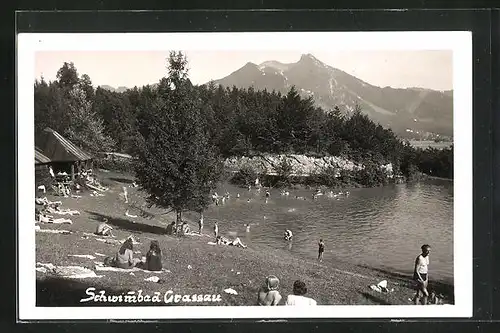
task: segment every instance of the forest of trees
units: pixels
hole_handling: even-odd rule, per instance
[[[416,149],[396,136],[391,130],[373,122],[358,108],[347,117],[339,108],[324,110],[314,105],[312,98],[302,98],[293,86],[285,96],[275,91],[233,88],[224,88],[210,83],[205,85],[191,85],[186,69],[187,61],[181,53],[172,53],[167,62],[168,73],[158,84],[132,88],[120,93],[93,86],[89,75],[79,74],[73,63],[64,63],[58,72],[56,81],[47,82],[42,78],[35,82],[35,136],[46,127],[56,130],[84,149],[92,153],[103,151],[115,151],[145,158],[152,152],[144,147],[154,147],[156,153],[174,156],[181,154],[202,155],[212,168],[217,169],[215,161],[234,156],[250,156],[263,153],[300,154],[319,157],[328,155],[339,156],[368,165],[363,175],[357,175],[358,181],[368,186],[380,184],[377,167],[391,162],[395,173],[411,180],[418,172],[440,177],[453,178],[453,147],[441,150],[433,149]],[[191,147],[203,141],[202,147]],[[204,177],[199,173],[191,177]],[[142,179],[145,184],[153,181]]]

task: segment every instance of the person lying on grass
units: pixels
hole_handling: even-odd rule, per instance
[[[62,201],[56,201],[52,202],[47,199],[47,197],[42,197],[44,198],[35,198],[35,203],[38,205],[58,205],[62,204]]]
[[[127,238],[121,246],[121,247],[117,254],[113,257],[109,257],[105,258],[104,263],[106,266],[110,266],[125,269],[133,268],[134,267],[141,262],[141,259],[135,258],[133,256],[133,241],[131,238]]]
[[[46,214],[40,211],[36,212],[36,218],[35,216],[36,221],[42,223],[61,224],[72,224],[72,221],[68,219],[62,218],[54,219],[53,216],[49,215]]]
[[[258,305],[271,306],[278,305],[282,297],[278,291],[279,285],[279,280],[276,276],[272,275],[266,278],[265,285],[259,290],[257,303]]]
[[[216,243],[218,245],[224,245],[237,246],[243,248],[247,248],[247,246],[243,244],[239,238],[240,237],[236,237],[233,241],[231,241],[227,238],[223,236],[217,236]]]
[[[47,212],[54,214],[65,215],[80,215],[80,212],[76,210],[65,209],[61,209],[60,204],[55,204],[53,205],[46,205],[45,210],[46,208]]]

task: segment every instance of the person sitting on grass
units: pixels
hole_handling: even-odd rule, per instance
[[[239,237],[237,237],[232,241],[231,242],[228,238],[218,235],[216,241],[217,245],[224,245],[237,246],[243,248],[247,248],[247,246],[242,243]]]
[[[112,233],[113,228],[105,222],[101,222],[97,227],[95,233],[96,235],[110,237],[114,237],[114,235]]]
[[[174,221],[166,227],[166,234],[168,235],[172,235],[174,234],[175,226],[175,221]]]
[[[157,240],[152,240],[150,244],[150,248],[146,255],[146,258],[145,269],[151,271],[161,271],[162,269],[162,253],[159,244]]]
[[[313,305],[317,305],[317,303],[314,299],[303,296],[307,293],[307,289],[306,285],[303,281],[299,280],[294,281],[293,290],[293,295],[288,295],[286,302],[286,305],[299,306]]]
[[[258,305],[271,306],[278,305],[278,304],[282,298],[278,290],[279,286],[279,280],[276,276],[272,275],[266,278],[265,285],[259,290],[258,295],[258,299],[257,301]]]
[[[181,230],[182,235],[185,235],[190,233],[190,228],[187,222],[183,221],[185,222],[182,223]]]
[[[128,269],[134,267],[141,262],[141,260],[133,257],[133,241],[131,238],[127,238],[121,246],[121,247],[117,254],[113,257],[109,257],[105,259],[104,263],[106,265],[124,269]]]

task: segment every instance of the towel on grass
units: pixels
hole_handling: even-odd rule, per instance
[[[238,294],[235,290],[231,288],[228,288],[223,291],[229,294],[238,295]]]
[[[69,255],[67,256],[74,257],[83,258],[88,259],[92,259],[90,260],[96,259],[96,257],[91,255],[81,255],[78,254],[74,255]]]
[[[50,273],[57,276],[65,278],[73,278],[77,279],[86,278],[99,278],[103,275],[98,275],[93,271],[87,268],[79,266],[57,266],[50,263],[36,263],[36,270],[46,273]]]
[[[158,276],[151,276],[153,277],[145,278],[144,281],[148,281],[157,283],[159,280]]]
[[[104,266],[96,265],[95,268],[96,271],[104,271],[123,272],[128,272],[126,273],[133,272],[141,271],[143,272],[157,274],[165,272],[169,272],[168,270],[156,271],[150,271],[142,269],[135,267],[127,269],[120,268],[108,266]]]
[[[36,232],[46,233],[63,234],[71,234],[72,232],[67,230],[63,230],[47,229],[36,229]]]
[[[94,233],[83,232],[83,235],[86,236],[101,237],[107,237],[112,238],[116,236],[108,236],[102,235],[98,235]]]

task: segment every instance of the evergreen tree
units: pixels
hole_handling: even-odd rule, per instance
[[[187,78],[187,60],[181,52],[170,52],[168,70],[169,76],[161,80],[156,98],[152,99],[150,107],[142,111],[142,116],[137,143],[137,158],[135,169],[138,182],[149,194],[147,199],[150,204],[165,208],[172,208],[177,214],[177,224],[182,222],[182,213],[189,210],[201,213],[210,204],[210,194],[215,188],[222,171],[222,163],[210,139],[208,127],[202,113],[202,99]]]

